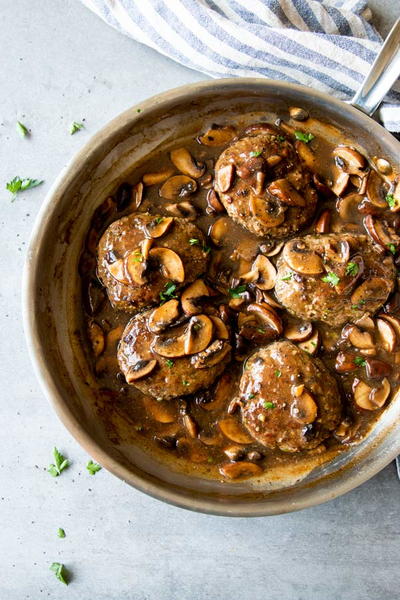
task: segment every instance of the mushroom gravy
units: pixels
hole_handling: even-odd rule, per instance
[[[395,268],[400,241],[400,185],[390,165],[382,158],[368,159],[351,146],[334,146],[321,133],[322,127],[301,110],[292,108],[290,120],[271,125],[260,121],[242,131],[225,123],[213,124],[196,139],[185,139],[148,158],[116,192],[115,196],[105,199],[94,214],[80,262],[84,313],[82,335],[97,383],[97,411],[118,443],[116,422],[124,420],[132,443],[154,454],[174,468],[201,476],[233,481],[264,475],[279,467],[307,461],[310,456],[322,463],[364,438],[399,387],[400,339],[400,296]],[[239,384],[251,357],[260,348],[267,347],[276,340],[288,340],[335,378],[340,398],[340,419],[320,438],[317,434],[321,420],[318,390],[311,389],[315,380],[295,379],[293,365],[274,368],[267,395],[262,387],[248,394]],[[289,412],[291,428],[298,424],[304,436],[304,445],[292,446],[283,434],[268,445],[255,440],[243,419],[243,408],[253,404],[262,428],[274,420],[273,411]],[[132,226],[141,230],[143,240],[117,255],[113,238],[102,237],[111,224],[126,216],[117,235],[120,240]],[[162,286],[156,290],[158,300],[136,306],[128,291],[152,283],[151,270],[162,273]],[[167,241],[182,218],[201,230],[172,248]],[[197,253],[206,267],[187,281],[183,254]],[[295,316],[302,300],[308,306],[321,299],[321,315]],[[334,296],[347,309],[334,315],[327,298]],[[297,296],[292,307],[284,288],[293,285]],[[304,224],[301,219],[311,203],[316,203]],[[136,226],[128,219],[136,214],[143,215]],[[249,232],[243,225],[249,217],[254,220]],[[106,293],[106,281],[119,284]],[[203,387],[201,372],[208,373]],[[235,155],[235,143],[242,143]]]

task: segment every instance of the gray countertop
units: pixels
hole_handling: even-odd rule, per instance
[[[75,600],[159,600],[250,598],[254,600],[352,600],[367,599],[392,600],[398,596],[400,548],[399,485],[393,464],[355,491],[330,503],[291,515],[257,519],[227,519],[191,513],[163,504],[136,491],[103,470],[91,478],[84,467],[89,458],[62,426],[41,392],[26,352],[20,312],[20,281],[25,252],[33,222],[44,195],[60,170],[93,133],[121,111],[144,98],[182,84],[206,78],[202,75],[176,64],[110,29],[75,0],[0,0],[0,83],[1,103],[0,128],[1,236],[3,252],[0,256],[1,273],[0,310],[1,329],[0,364],[3,391],[0,406],[0,600],[52,598]],[[44,179],[45,184],[11,202],[3,184],[16,175]],[[55,480],[46,471],[54,444],[72,459],[72,466]],[[398,2],[374,0],[383,32],[400,12]],[[65,562],[72,574],[69,588],[58,582],[48,567],[52,561]],[[33,129],[30,139],[20,139],[14,130],[17,118]],[[71,122],[85,120],[85,129],[71,137],[68,131]],[[57,527],[65,528],[66,539],[57,539]]]

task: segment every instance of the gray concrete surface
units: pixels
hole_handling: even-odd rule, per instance
[[[400,485],[393,464],[362,487],[333,502],[292,515],[252,520],[219,518],[189,513],[163,504],[133,490],[103,470],[91,478],[84,469],[88,457],[58,421],[39,388],[26,353],[20,313],[20,275],[31,227],[43,197],[60,169],[86,140],[113,116],[143,98],[172,87],[204,78],[115,33],[74,0],[0,0],[0,175],[1,191],[0,318],[1,322],[0,367],[1,375],[0,430],[0,600],[28,599],[111,600],[196,600],[241,598],[255,600],[393,600],[399,596],[400,525],[399,510]],[[16,175],[45,179],[45,184],[11,203],[3,184]],[[59,479],[52,479],[46,471],[55,444],[72,460],[72,466]],[[67,589],[48,570],[52,561],[65,562],[73,577]],[[384,28],[399,11],[398,3],[375,1]],[[20,139],[14,130],[17,118],[33,129],[31,139]],[[86,128],[72,137],[67,133],[71,121],[85,118]],[[65,528],[66,539],[57,539],[57,527]]]

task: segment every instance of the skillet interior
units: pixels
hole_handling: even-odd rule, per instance
[[[86,373],[85,358],[73,340],[72,332],[78,327],[76,306],[80,299],[78,287],[77,264],[83,240],[94,209],[127,175],[145,155],[179,137],[194,134],[200,130],[204,121],[209,122],[221,115],[263,111],[272,121],[291,105],[303,106],[315,117],[332,124],[343,132],[339,143],[354,142],[370,156],[380,155],[395,165],[400,145],[393,137],[371,119],[352,108],[303,87],[253,79],[240,80],[236,79],[190,85],[154,98],[140,105],[141,113],[134,107],[116,119],[92,139],[57,181],[40,213],[30,249],[25,276],[24,309],[30,349],[41,380],[60,417],[80,443],[104,466],[136,487],[152,495],[184,507],[218,514],[252,516],[286,512],[325,501],[347,491],[369,478],[389,462],[400,450],[395,423],[399,415],[399,402],[393,401],[376,427],[366,440],[322,467],[318,467],[307,473],[313,465],[308,465],[302,472],[286,473],[285,477],[268,488],[253,488],[248,482],[232,485],[197,479],[173,472],[136,448],[114,444],[95,415]]]

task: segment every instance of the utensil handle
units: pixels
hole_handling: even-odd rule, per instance
[[[387,37],[369,72],[360,88],[350,102],[350,104],[359,109],[371,117],[381,103],[386,94],[400,75],[400,17],[394,25]]]

